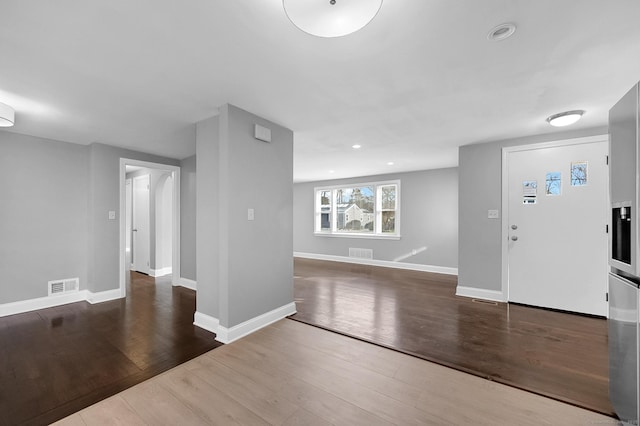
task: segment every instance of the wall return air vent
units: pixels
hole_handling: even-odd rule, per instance
[[[69,278],[71,279],[66,279],[50,281],[48,283],[48,295],[53,296],[73,292],[79,291],[79,278]]]
[[[368,259],[373,259],[373,251],[372,249],[360,248],[349,248],[349,257],[355,258]]]

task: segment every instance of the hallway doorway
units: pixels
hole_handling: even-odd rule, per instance
[[[128,159],[120,159],[120,289],[122,296],[126,297],[126,278],[129,271],[137,271],[153,277],[169,276],[173,285],[178,285],[180,274],[180,207],[180,167]]]

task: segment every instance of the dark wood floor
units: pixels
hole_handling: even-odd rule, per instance
[[[48,424],[219,346],[212,334],[193,325],[193,316],[195,309],[195,292],[181,287],[172,287],[169,277],[154,279],[140,273],[132,273],[128,285],[127,298],[94,305],[83,302],[0,318],[0,425],[35,424]]]
[[[516,305],[483,303],[455,295],[457,277],[438,274],[305,259],[295,259],[295,293],[297,312],[293,319],[355,337],[401,351],[457,369],[613,416],[613,411],[608,398],[607,320]]]

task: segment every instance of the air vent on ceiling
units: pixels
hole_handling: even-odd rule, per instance
[[[79,289],[79,278],[69,278],[71,279],[66,279],[50,281],[48,283],[48,296],[63,294],[71,292],[77,292]]]

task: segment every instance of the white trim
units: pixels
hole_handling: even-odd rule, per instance
[[[178,281],[178,285],[192,290],[197,291],[197,283],[196,281],[181,277],[179,277]]]
[[[53,307],[86,300],[86,290],[85,290],[54,296],[43,297],[21,301],[0,304],[0,317],[28,312],[36,310],[49,308]]]
[[[590,143],[608,142],[609,138],[608,134],[599,135],[546,142],[523,145],[504,147],[502,149],[502,170],[501,179],[502,183],[501,200],[502,213],[501,222],[501,291],[505,301],[509,301],[508,236],[509,219],[508,198],[509,187],[508,176],[508,154],[514,152],[533,150]]]
[[[149,275],[152,277],[159,277],[172,274],[172,267],[163,267],[165,268],[155,269],[150,269],[150,271]]]
[[[399,234],[386,235],[382,234],[373,234],[351,233],[331,233],[327,231],[323,231],[319,232],[314,232],[314,236],[334,238],[357,238],[368,239],[391,240],[401,240],[401,235]]]
[[[117,299],[124,297],[121,294],[120,289],[112,289],[114,290],[109,290],[95,293],[87,291],[86,301],[92,304],[95,304]]]
[[[479,299],[502,302],[506,302],[506,299],[501,291],[482,289],[470,287],[457,286],[456,291],[456,296],[460,296]]]
[[[194,320],[193,324],[201,328],[213,333],[217,333],[219,328],[219,321],[218,319],[200,312],[196,311],[194,315]]]
[[[97,293],[93,293],[85,289],[85,290],[76,291],[60,295],[43,297],[21,301],[0,304],[0,317],[34,311],[63,305],[71,303],[86,301],[93,304],[121,298],[119,289],[115,289]]]
[[[345,256],[341,256],[309,253],[293,252],[294,257],[318,260],[323,260],[376,266],[399,269],[438,273],[450,275],[458,275],[458,268],[419,264],[371,259],[352,258]]]
[[[230,343],[271,324],[297,312],[295,303],[292,302],[288,304],[246,321],[230,328],[219,326],[216,335],[216,340],[225,344]]]
[[[173,221],[172,232],[173,236],[172,251],[172,271],[176,272],[172,277],[172,285],[179,285],[178,281],[180,274],[180,174],[181,168],[178,166],[156,163],[125,158],[120,158],[119,183],[119,198],[120,206],[119,210],[120,214],[119,223],[120,240],[119,245],[119,285],[120,297],[126,297],[126,273],[125,275],[126,250],[126,166],[129,165],[167,171],[172,173],[173,181]]]

